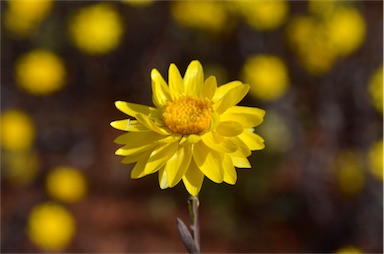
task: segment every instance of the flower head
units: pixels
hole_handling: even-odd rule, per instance
[[[362,250],[354,246],[348,245],[349,246],[344,246],[340,248],[336,251],[336,254],[361,254],[363,253]]]
[[[173,1],[171,4],[171,14],[173,18],[179,25],[202,30],[213,32],[219,32],[224,30],[228,28],[228,15],[223,2],[217,1]]]
[[[366,184],[366,178],[362,163],[359,157],[359,153],[354,150],[342,150],[335,159],[334,164],[337,181],[340,191],[347,195],[352,195],[350,196],[356,195],[362,191]]]
[[[108,3],[98,3],[81,9],[74,15],[70,21],[69,30],[69,34],[74,44],[81,50],[92,55],[98,55],[108,53],[118,47],[123,33],[123,28],[122,21],[120,16],[113,6]]]
[[[30,240],[43,250],[50,251],[59,251],[64,249],[70,242],[74,235],[76,228],[75,220],[70,212],[64,206],[51,202],[47,202],[35,206],[29,214],[27,232]]]
[[[383,140],[378,140],[370,146],[368,153],[368,161],[369,169],[373,176],[379,180],[383,181]]]
[[[27,150],[32,147],[33,143],[35,139],[35,134],[36,130],[33,122],[29,115],[20,110],[13,109],[9,109],[2,112],[0,116],[0,133],[1,147],[6,150],[12,151],[16,151]]]
[[[263,0],[256,1],[234,1],[230,2],[233,10],[238,13],[245,18],[248,24],[253,28],[260,31],[264,31],[276,29],[278,27],[283,24],[287,16],[289,10],[289,6],[286,0],[281,0],[275,1]]]
[[[372,106],[379,112],[383,112],[383,67],[382,65],[376,69],[369,79],[368,84],[368,90],[369,100]]]
[[[117,155],[125,156],[123,163],[136,163],[131,173],[131,178],[139,178],[159,171],[159,184],[162,189],[173,187],[182,180],[188,192],[192,195],[198,195],[205,176],[216,183],[225,182],[229,184],[235,184],[237,177],[235,168],[250,168],[251,166],[247,158],[253,150],[260,150],[264,148],[264,140],[258,135],[253,132],[253,128],[262,123],[265,112],[263,109],[241,106],[236,106],[248,92],[249,86],[238,81],[234,81],[218,87],[214,75],[204,80],[203,69],[199,61],[192,61],[188,67],[183,78],[175,64],[169,66],[168,85],[157,70],[153,69],[151,73],[154,107],[147,106],[121,101],[114,103],[118,109],[135,119],[118,120],[111,123],[114,128],[129,132],[118,137],[115,142],[124,146],[116,151]]]
[[[278,99],[282,97],[286,92],[288,88],[289,79],[288,76],[288,72],[284,63],[283,60],[276,56],[270,55],[255,55],[248,58],[245,63],[242,71],[244,80],[251,85],[250,94],[261,100],[270,101]]]
[[[51,0],[18,0],[16,1],[7,1],[7,7],[4,12],[4,26],[14,37],[22,39],[27,38],[33,36],[46,16],[48,16],[55,2]]]
[[[21,56],[16,63],[15,76],[17,83],[22,89],[31,94],[41,96],[49,95],[61,89],[65,85],[66,79],[66,70],[62,59],[51,51],[43,49],[35,49]]]
[[[46,189],[50,196],[64,202],[73,203],[79,201],[84,198],[86,193],[87,187],[86,181],[84,176],[78,169],[64,166],[60,166],[55,168],[48,174],[46,184]]]

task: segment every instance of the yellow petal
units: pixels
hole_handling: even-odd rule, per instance
[[[150,153],[145,153],[145,155],[140,157],[140,158],[135,165],[131,172],[131,178],[134,179],[140,178],[146,175],[147,175],[144,171],[147,161],[149,157]]]
[[[117,120],[110,123],[111,126],[116,129],[124,131],[141,132],[150,131],[149,129],[145,127],[137,121],[135,120],[127,119],[123,119],[125,120]]]
[[[222,98],[228,91],[236,87],[243,85],[243,83],[239,81],[233,81],[226,84],[222,85],[218,87],[217,86],[216,92],[213,97],[212,100],[212,101],[216,102]]]
[[[150,118],[143,114],[138,113],[136,116],[136,118],[139,122],[140,123],[147,128],[157,133],[164,135],[169,135],[171,132],[166,129],[159,126],[153,121]]]
[[[237,174],[232,161],[231,157],[228,155],[224,155],[223,162],[224,182],[234,185],[236,183],[237,179]]]
[[[141,153],[132,155],[125,156],[123,160],[122,161],[123,164],[130,164],[138,161],[144,158],[145,157],[149,158],[148,157],[149,155],[152,151],[153,150],[148,150]]]
[[[166,171],[165,171],[164,167],[163,167],[159,169],[158,176],[159,185],[161,189],[164,189],[169,188],[168,179]]]
[[[161,116],[161,113],[155,108],[143,105],[132,103],[121,101],[116,101],[115,104],[116,108],[117,108],[124,113],[128,115],[136,118],[137,114],[141,113],[147,116],[153,115],[156,116]]]
[[[244,127],[239,123],[232,121],[221,121],[215,130],[218,133],[223,136],[230,137],[236,136],[242,133],[244,129]]]
[[[251,155],[251,151],[247,145],[238,137],[230,137],[231,141],[235,143],[237,147],[238,148],[236,152],[230,154],[231,156],[240,157],[247,157]]]
[[[165,165],[165,164],[174,154],[177,151],[178,145],[177,143],[171,143],[162,145],[164,144],[159,145],[154,149],[150,155],[148,160],[145,166],[144,172],[147,176],[147,174],[151,174],[155,172]]]
[[[212,130],[216,129],[220,122],[220,115],[216,112],[214,112],[212,117],[209,130],[212,131]]]
[[[204,83],[204,87],[201,92],[201,97],[203,98],[207,98],[210,100],[212,99],[216,91],[217,87],[217,82],[215,76],[211,76],[206,79]]]
[[[168,80],[169,84],[170,94],[173,100],[175,100],[179,98],[184,95],[184,83],[180,73],[178,69],[175,64],[171,64],[168,71]]]
[[[198,167],[208,178],[214,182],[219,183],[223,182],[224,172],[223,174],[222,159],[223,157],[221,153],[215,151],[206,146],[202,141],[193,145],[193,157],[195,162]]]
[[[186,142],[188,142],[188,144],[193,144],[198,143],[201,139],[201,135],[191,134],[192,135],[182,136],[179,142],[180,145],[185,145]]]
[[[220,117],[221,121],[235,121],[243,125],[244,128],[248,128],[255,127],[262,123],[263,122],[263,118],[265,114],[265,111],[261,109],[252,107],[236,106],[228,108],[222,115],[221,113]]]
[[[128,145],[122,147],[117,150],[116,150],[115,154],[121,156],[135,155],[143,152],[157,145],[155,144],[157,143],[150,143],[148,144],[143,145],[136,147],[131,147]]]
[[[203,183],[204,177],[204,175],[197,166],[195,162],[192,160],[188,169],[182,179],[186,189],[192,196],[197,196],[201,189]]]
[[[236,151],[237,150],[237,146],[230,139],[223,137],[216,133],[212,132],[208,132],[201,136],[202,139],[205,144],[212,149],[219,152],[228,153],[232,153]]]
[[[162,138],[163,138],[163,136],[157,133],[153,132],[129,132],[124,134],[117,137],[114,141],[116,144],[125,145],[129,145],[129,147],[135,147],[147,144],[153,143],[158,140]]]
[[[265,147],[264,143],[264,139],[258,135],[246,129],[245,129],[243,133],[242,133],[238,136],[247,146],[250,150],[261,150]]]
[[[155,106],[159,108],[163,108],[168,103],[166,102],[171,101],[171,98],[169,88],[166,83],[157,69],[152,69],[151,73],[152,85],[152,93],[153,91],[152,99]]]
[[[192,134],[188,136],[187,139],[188,143],[193,144],[194,144],[200,141],[201,140],[201,136],[200,135]]]
[[[223,96],[215,102],[213,106],[214,110],[220,114],[224,112],[229,108],[236,105],[238,103],[245,97],[249,90],[250,86],[242,83],[238,81],[234,81],[234,82],[229,83],[218,88],[216,92],[216,94],[220,93],[225,92]],[[218,90],[222,87],[228,86],[231,88],[229,89],[224,89],[220,91]]]
[[[182,135],[177,133],[173,133],[168,136],[166,136],[166,137],[159,140],[158,139],[158,143],[169,143],[178,142],[182,137]]]
[[[194,60],[188,66],[184,76],[184,83],[185,95],[193,96],[196,97],[200,97],[201,92],[204,87],[203,88],[204,82],[204,75],[202,66],[199,61],[195,60]]]
[[[239,157],[231,156],[232,161],[234,166],[238,168],[251,168],[251,165],[249,161],[246,157]]]
[[[168,180],[168,184],[171,188],[178,184],[182,178],[189,166],[192,156],[191,145],[180,147],[177,151],[168,161],[165,166],[165,170],[167,175]]]

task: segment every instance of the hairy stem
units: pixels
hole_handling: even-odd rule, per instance
[[[189,209],[189,213],[191,222],[191,226],[190,226],[193,233],[193,238],[196,246],[199,252],[200,252],[200,232],[199,219],[198,210],[199,204],[199,200],[197,196],[190,196],[189,200],[188,198]]]

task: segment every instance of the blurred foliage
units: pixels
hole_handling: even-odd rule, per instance
[[[162,192],[158,187],[156,175],[135,182],[129,178],[132,165],[123,165],[114,153],[117,147],[112,141],[120,134],[109,126],[109,122],[125,117],[114,108],[114,101],[122,100],[151,105],[150,71],[153,67],[165,74],[170,63],[175,63],[183,71],[191,60],[198,59],[206,69],[206,76],[215,75],[220,85],[236,79],[250,83],[253,91],[240,103],[266,109],[265,123],[257,130],[265,140],[266,148],[250,157],[252,169],[238,170],[238,181],[235,186],[217,185],[206,180],[200,196],[201,208],[202,251],[207,252],[271,252],[382,253],[383,229],[383,1],[279,1],[151,1],[147,0],[91,1],[11,0],[1,2],[1,232],[1,252],[109,252],[185,252],[176,229],[175,217],[187,218],[187,194],[182,185]]]

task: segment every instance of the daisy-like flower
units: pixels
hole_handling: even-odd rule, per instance
[[[205,80],[202,66],[198,60],[190,62],[183,79],[176,65],[170,64],[168,78],[168,85],[156,68],[151,73],[154,107],[147,106],[121,101],[114,102],[117,108],[134,119],[129,119],[114,121],[110,125],[118,130],[129,131],[119,137],[114,141],[122,146],[115,154],[125,157],[122,162],[127,164],[136,162],[131,172],[131,177],[135,179],[158,172],[159,184],[162,189],[174,187],[182,180],[187,190],[191,195],[195,196],[199,193],[205,176],[216,183],[225,182],[232,185],[236,183],[237,175],[235,168],[251,168],[250,161],[246,158],[251,155],[251,150],[260,150],[264,148],[264,140],[258,135],[253,132],[255,127],[262,123],[265,111],[255,107],[235,106],[246,96],[250,86],[239,81],[234,81],[218,87],[215,76],[211,76]]]

